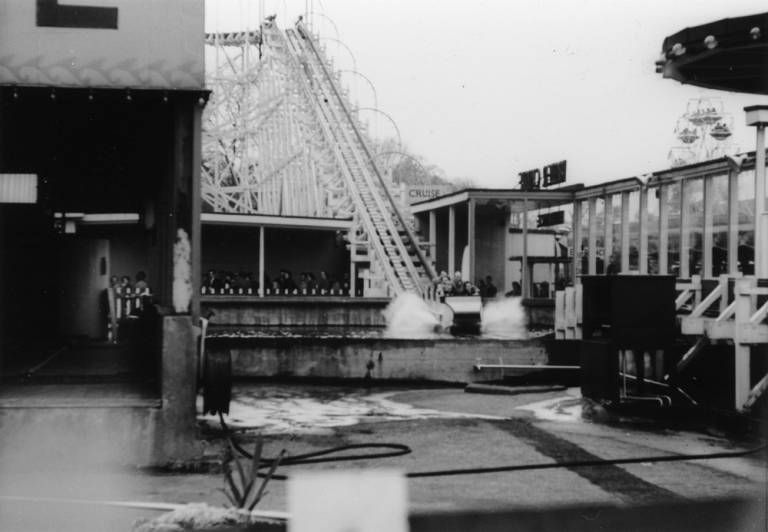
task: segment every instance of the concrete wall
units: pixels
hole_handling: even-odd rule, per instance
[[[476,362],[516,364],[544,364],[548,361],[545,344],[538,340],[482,340],[448,339],[420,340],[396,339],[304,338],[254,338],[244,339],[212,338],[206,341],[206,351],[229,351],[232,355],[234,375],[242,377],[288,376],[295,377],[341,378],[363,378],[370,372],[371,378],[425,380],[462,383],[498,379],[503,376],[501,369],[476,373],[472,368]]]
[[[48,391],[41,393],[38,385],[25,395],[23,390],[16,394],[6,392],[0,400],[0,472],[5,467],[28,467],[43,464],[68,467],[89,468],[105,464],[139,466],[162,465],[199,456],[201,452],[196,436],[196,335],[190,316],[167,316],[159,319],[161,331],[158,349],[162,354],[160,394],[152,395],[142,391],[139,385],[49,385]]]
[[[386,325],[382,312],[389,303],[389,299],[307,296],[274,297],[240,296],[203,296],[201,305],[204,316],[209,311],[214,312],[209,321],[211,325],[232,326],[244,325],[249,326],[342,326],[365,327]]]

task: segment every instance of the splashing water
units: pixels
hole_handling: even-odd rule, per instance
[[[394,338],[428,338],[436,336],[436,330],[439,324],[439,319],[430,309],[427,303],[417,295],[410,293],[404,293],[394,298],[383,312],[387,325],[386,336]]]
[[[514,339],[524,339],[528,337],[527,322],[525,311],[522,305],[522,298],[516,297],[512,297],[499,300],[487,302],[482,309],[481,318],[482,322],[481,327],[481,332],[484,337],[491,338]]]

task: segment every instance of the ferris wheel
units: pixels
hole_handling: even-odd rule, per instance
[[[732,144],[733,124],[733,117],[725,111],[721,98],[701,97],[688,100],[686,111],[677,121],[674,131],[675,136],[681,144],[672,148],[668,155],[668,161],[671,167],[681,166],[718,158],[733,153],[734,149]]]

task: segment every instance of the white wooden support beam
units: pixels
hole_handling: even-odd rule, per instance
[[[436,222],[437,218],[435,210],[430,210],[428,220],[429,218],[429,258],[432,262],[434,267],[436,268],[437,252],[437,231]]]
[[[702,253],[702,268],[701,275],[705,278],[712,278],[713,274],[713,215],[714,193],[714,177],[710,175],[704,177],[703,186],[703,225],[702,244],[703,248]]]
[[[669,185],[664,185],[659,187],[659,227],[658,250],[658,262],[659,274],[665,275],[669,273],[668,260],[669,236]]]
[[[555,339],[565,339],[566,319],[565,296],[565,290],[560,290],[555,292]]]
[[[259,227],[259,296],[263,297],[265,293],[265,228],[263,225]]]
[[[630,191],[624,191],[621,195],[621,229],[620,237],[621,269],[621,273],[628,273],[630,270],[630,259],[629,255],[630,245]]]
[[[768,390],[768,374],[766,374],[752,389],[749,394],[747,400],[743,405],[742,410],[746,411],[750,410],[753,405],[766,390]]]
[[[734,291],[735,301],[735,320],[736,324],[734,334],[734,388],[735,392],[734,407],[740,412],[748,400],[751,389],[750,374],[750,356],[751,348],[745,341],[743,333],[742,324],[747,324],[750,318],[751,296],[749,292],[755,282],[754,278],[749,277],[737,279]]]
[[[576,316],[575,311],[575,289],[572,287],[565,287],[565,314],[566,322],[565,335],[566,339],[575,339]]]
[[[648,273],[648,196],[649,190],[646,186],[639,190],[639,256],[638,260],[639,272],[643,276]]]
[[[597,197],[590,197],[588,204],[588,270],[588,274],[592,275],[596,274],[597,242]]]

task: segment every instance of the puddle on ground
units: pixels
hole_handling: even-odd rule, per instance
[[[582,421],[582,400],[577,389],[570,389],[567,396],[558,397],[537,402],[526,405],[518,406],[517,409],[521,410],[530,411],[538,419],[549,421],[566,421],[571,422]]]
[[[264,434],[309,433],[321,434],[331,432],[333,428],[373,422],[421,419],[448,419],[453,418],[504,419],[500,417],[458,413],[420,408],[390,400],[392,396],[403,390],[374,393],[358,390],[315,390],[260,387],[233,390],[229,416],[224,419],[232,429],[258,429]],[[205,425],[219,427],[218,416],[199,415],[198,420]],[[202,412],[202,398],[198,396],[198,412]]]

